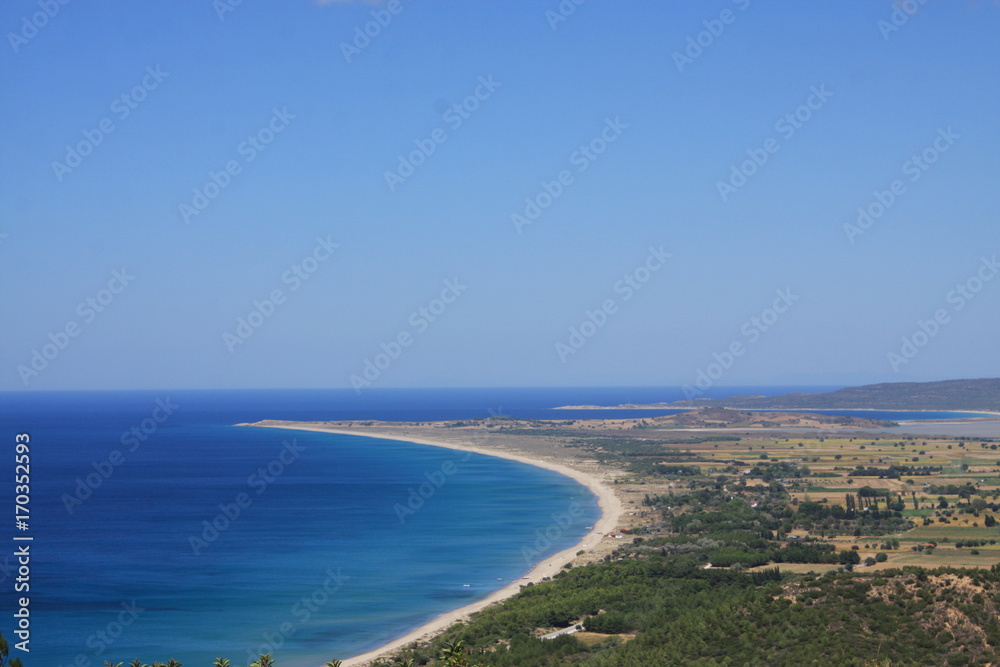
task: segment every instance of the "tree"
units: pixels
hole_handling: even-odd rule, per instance
[[[218,657],[213,663],[212,667],[230,667],[230,661],[229,659]]]
[[[19,658],[11,658],[8,662],[9,646],[7,640],[0,633],[0,667],[23,667]]]
[[[466,655],[466,648],[463,640],[446,643],[442,655],[446,667],[482,667],[481,663],[477,666],[471,665]]]
[[[272,654],[260,654],[257,661],[253,662],[250,667],[273,667],[275,661],[271,655]]]
[[[860,563],[861,559],[858,551],[848,550],[840,552],[838,560],[841,564],[846,564],[851,565]]]

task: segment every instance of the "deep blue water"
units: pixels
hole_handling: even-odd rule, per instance
[[[223,655],[244,666],[253,652],[274,652],[282,667],[310,667],[376,647],[438,615],[482,597],[526,572],[534,562],[577,542],[597,516],[596,500],[585,488],[560,475],[512,461],[408,443],[350,436],[240,427],[233,424],[264,419],[313,420],[414,420],[463,419],[497,414],[544,419],[597,417],[605,411],[553,411],[558,405],[639,403],[678,400],[678,390],[647,388],[580,389],[372,390],[359,395],[343,390],[0,393],[0,421],[5,448],[0,494],[11,509],[14,434],[31,434],[31,530],[19,533],[9,518],[4,542],[17,533],[31,535],[31,649],[29,667],[89,666],[141,657],[148,663],[173,657],[193,667]],[[4,611],[0,632],[13,640],[14,579],[12,546],[0,553],[0,594]],[[718,396],[740,393],[774,394],[803,388],[717,389]],[[581,512],[565,529],[555,517],[573,508]],[[613,416],[668,414],[664,411],[612,411]],[[554,535],[551,545],[537,543],[538,530]]]

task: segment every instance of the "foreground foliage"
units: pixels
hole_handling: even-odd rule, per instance
[[[791,581],[774,570],[752,573],[700,569],[690,556],[668,561],[659,559],[594,565],[575,569],[549,582],[527,588],[520,596],[447,633],[445,640],[459,639],[477,649],[475,659],[488,666],[583,665],[598,667],[647,667],[651,665],[799,665],[810,664],[863,665],[876,655],[904,665],[969,665],[997,663],[1000,632],[996,622],[1000,595],[1000,571],[927,570],[914,568],[861,575],[843,572]],[[548,642],[535,637],[535,628],[565,627],[582,621],[588,630],[609,635],[606,643],[587,647],[570,634]],[[414,654],[418,661],[431,656]]]

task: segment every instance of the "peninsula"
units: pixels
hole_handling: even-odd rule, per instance
[[[1000,438],[970,438],[959,435],[908,435],[877,420],[796,413],[764,413],[712,407],[689,411],[658,420],[529,420],[506,417],[437,422],[260,422],[254,426],[303,429],[404,440],[514,459],[567,474],[597,492],[603,514],[594,534],[536,567],[527,577],[470,606],[448,613],[368,653],[343,660],[343,666],[388,665],[407,660],[430,665],[574,665],[598,658],[605,664],[686,664],[724,655],[738,664],[790,664],[820,655],[843,656],[835,664],[872,664],[879,655],[900,664],[999,664],[1000,534]],[[838,626],[837,633],[808,630]],[[969,404],[955,403],[950,408],[967,411]],[[940,406],[913,399],[908,405]]]
[[[855,410],[948,411],[981,412],[1000,415],[1000,379],[966,379],[918,383],[885,383],[845,388],[825,393],[791,393],[777,396],[743,395],[720,399],[694,398],[680,401],[649,404],[625,404],[614,406],[561,406],[561,409],[684,409],[715,407],[754,410]]]

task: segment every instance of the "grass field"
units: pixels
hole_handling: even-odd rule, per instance
[[[930,516],[934,513],[932,509],[907,509],[902,512],[903,516],[914,517],[923,517]]]
[[[972,555],[969,549],[959,549],[938,547],[932,553],[916,552],[907,550],[892,554],[886,562],[877,564],[864,569],[874,570],[908,566],[918,566],[932,568],[945,566],[950,567],[977,567],[988,568],[1000,562],[1000,549],[993,549],[979,548],[979,555]]]
[[[781,572],[792,573],[811,573],[821,574],[830,571],[836,571],[840,566],[835,564],[810,564],[788,563],[782,563],[777,565]],[[757,569],[773,568],[775,565],[770,565],[760,568],[752,568],[750,571]]]
[[[990,528],[950,524],[945,525],[919,526],[896,537],[902,541],[906,541],[918,543],[935,541],[940,544],[946,538],[952,541],[974,539],[996,539],[1000,542],[1000,532],[996,527]]]
[[[592,647],[599,644],[606,644],[610,641],[616,641],[620,643],[634,639],[636,635],[632,634],[608,634],[589,632],[584,631],[582,632],[574,633],[575,638],[588,647]]]

